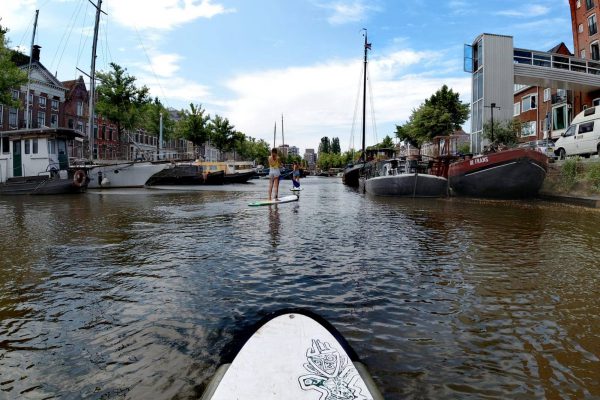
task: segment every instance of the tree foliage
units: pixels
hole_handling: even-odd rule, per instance
[[[149,90],[145,85],[139,88],[135,85],[136,78],[128,74],[126,69],[114,63],[110,63],[111,69],[109,72],[98,72],[97,76],[100,82],[97,89],[97,100],[96,109],[98,113],[115,123],[120,137],[124,129],[133,129],[142,124],[145,106],[150,103]]]
[[[318,154],[322,154],[324,153],[328,154],[331,153],[331,143],[328,137],[322,137],[320,142],[318,150]]]
[[[143,106],[143,117],[141,121],[141,126],[145,131],[158,137],[160,134],[160,121],[161,113],[163,118],[163,140],[168,140],[174,137],[175,123],[171,117],[170,114],[158,98],[157,97],[152,101]]]
[[[20,100],[14,100],[12,97],[11,89],[18,89],[27,82],[27,73],[14,64],[12,60],[13,52],[8,47],[9,42],[6,36],[8,29],[4,28],[0,24],[0,104],[4,104],[11,107],[20,107],[21,105]]]
[[[235,127],[230,124],[229,120],[218,115],[214,115],[216,116],[209,122],[210,136],[211,142],[220,152],[231,150],[234,148],[235,136]]]
[[[331,153],[336,154],[341,154],[341,149],[339,139],[338,137],[333,137],[331,143]]]
[[[494,121],[493,128],[493,142],[508,145],[514,144],[518,142],[518,138],[521,133],[522,125],[521,121],[515,118],[515,119],[508,121]],[[484,123],[483,132],[483,137],[488,140],[492,141],[492,126],[490,122]]]
[[[180,112],[181,118],[177,123],[176,130],[178,136],[190,141],[197,146],[204,144],[209,139],[211,130],[209,125],[210,115],[204,113],[206,112],[202,107],[202,105],[195,105],[191,102],[189,110],[183,110]]]
[[[452,134],[456,130],[460,129],[461,125],[468,119],[469,113],[469,105],[460,101],[459,94],[450,89],[445,84],[439,90],[417,108],[413,110],[409,120],[403,125],[397,125],[395,134],[398,139],[407,142],[413,146],[420,147],[425,143],[430,141],[437,136],[443,136]]]

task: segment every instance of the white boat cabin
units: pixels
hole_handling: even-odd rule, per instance
[[[69,165],[69,150],[74,139],[82,140],[83,136],[73,129],[55,128],[6,131],[0,132],[0,182],[6,182],[8,178],[16,177],[46,175],[58,173],[66,178]]]

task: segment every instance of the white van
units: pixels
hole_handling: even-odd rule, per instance
[[[561,159],[571,155],[590,155],[596,153],[600,153],[600,111],[600,107],[592,107],[583,111],[576,116],[569,127],[555,143],[555,154]]]

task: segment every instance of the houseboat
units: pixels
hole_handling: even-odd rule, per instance
[[[82,193],[86,190],[89,180],[83,170],[69,168],[69,150],[75,141],[84,139],[82,135],[73,129],[57,128],[42,128],[38,129],[26,129],[0,132],[0,195],[12,195],[27,194],[36,195]]]

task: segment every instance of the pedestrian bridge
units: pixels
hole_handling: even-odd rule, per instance
[[[560,54],[521,49],[515,48],[513,53],[514,67],[514,83],[519,84],[552,88],[557,88],[587,92],[600,89],[600,61],[588,60]]]

